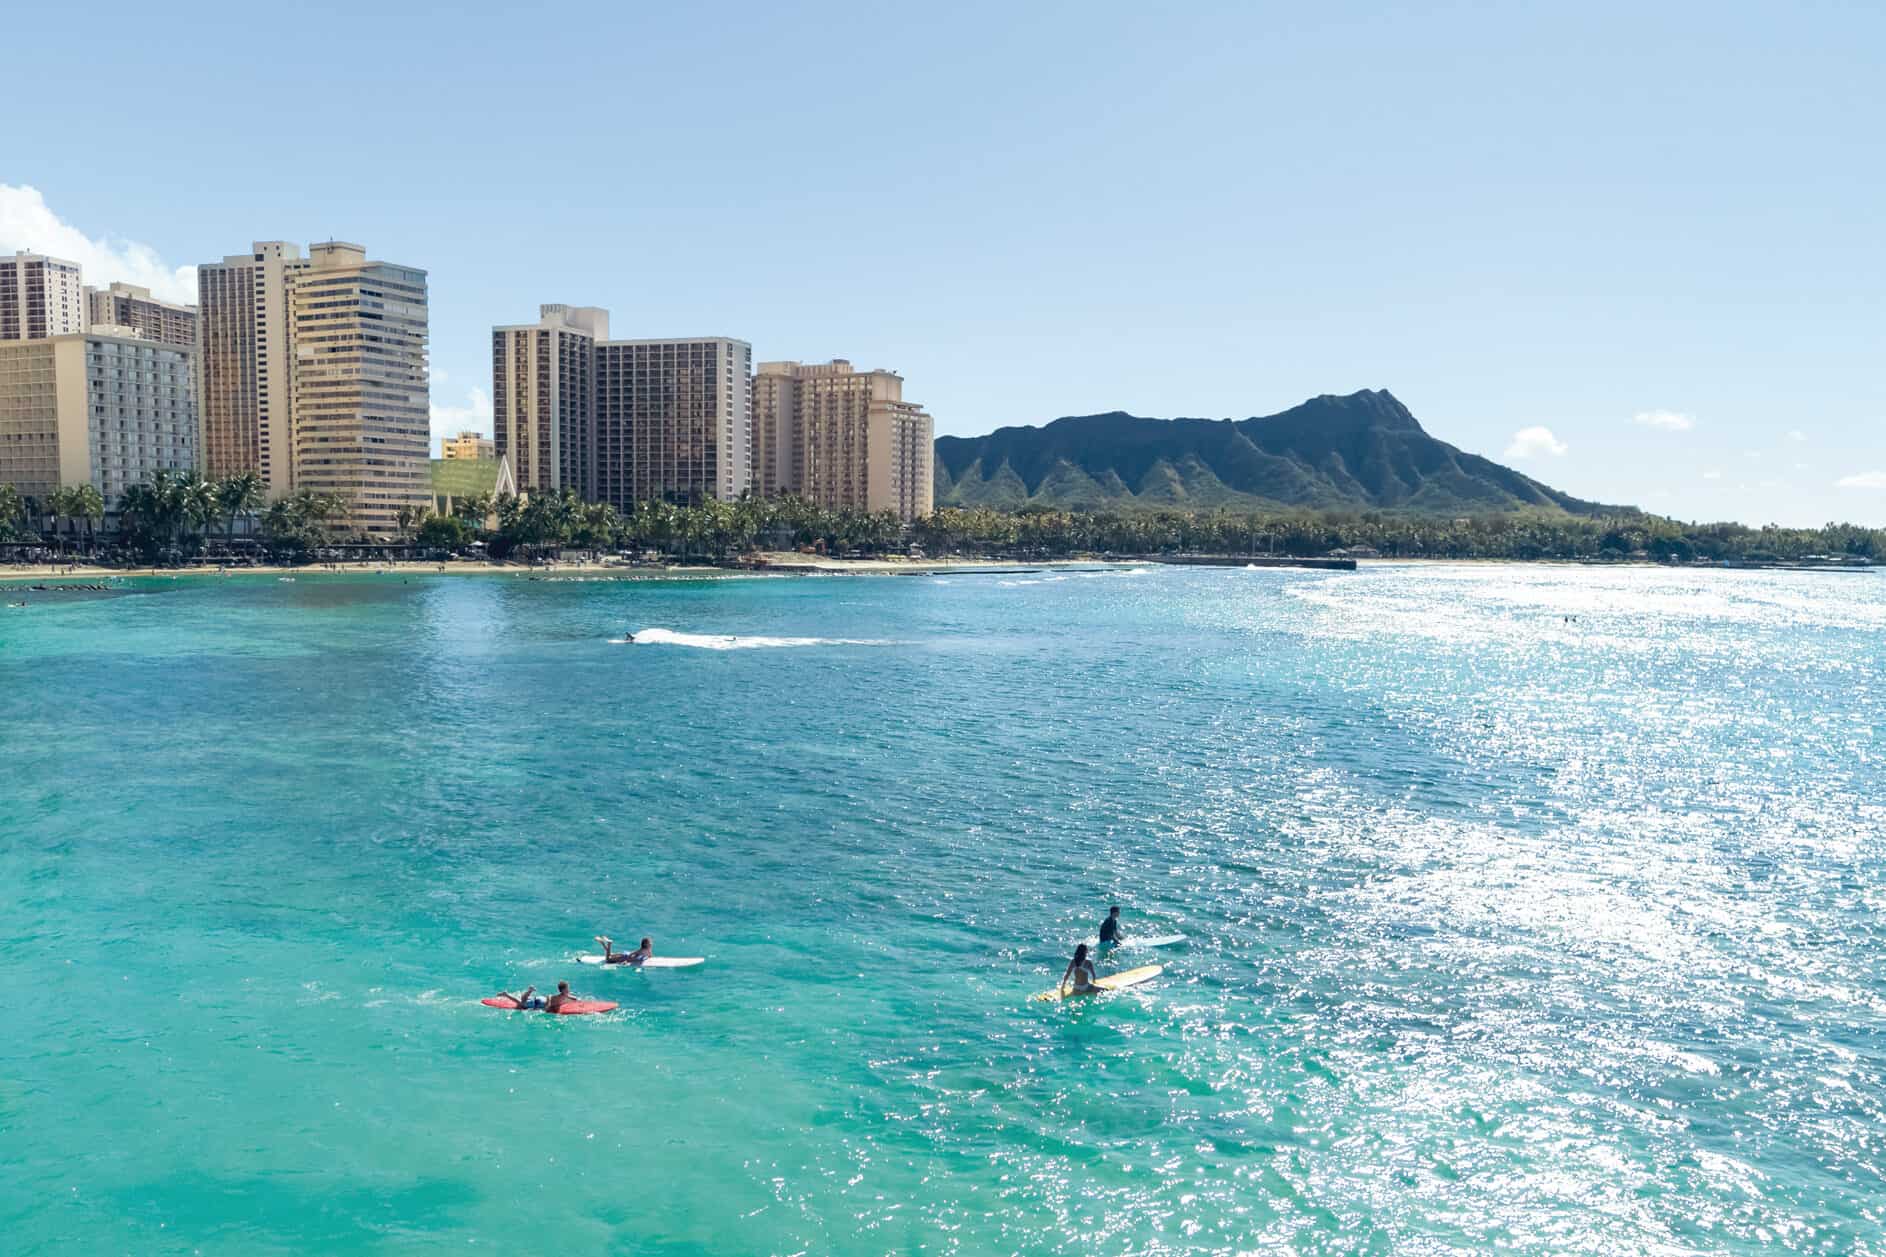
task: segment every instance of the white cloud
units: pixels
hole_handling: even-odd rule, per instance
[[[1720,480],[1723,474],[1721,470],[1717,469],[1703,471],[1702,476],[1703,480]]]
[[[435,446],[441,437],[457,435],[460,431],[475,430],[487,436],[493,434],[493,408],[491,398],[486,390],[475,386],[468,390],[466,405],[453,406],[433,402],[430,407],[430,433]]]
[[[1670,431],[1690,431],[1695,425],[1694,417],[1690,414],[1660,409],[1640,412],[1634,414],[1633,421],[1637,425]]]
[[[1557,457],[1566,453],[1569,447],[1557,438],[1547,426],[1534,426],[1522,429],[1515,433],[1505,452],[1504,457],[1515,460],[1532,459],[1543,455]]]
[[[1790,429],[1786,435],[1791,441],[1798,442],[1804,442],[1808,439],[1806,435],[1801,429]]]
[[[115,281],[145,286],[158,298],[191,304],[197,300],[196,267],[190,266],[171,268],[150,245],[110,236],[94,238],[61,220],[47,205],[41,193],[33,187],[0,183],[0,253],[10,254],[22,250],[40,253],[80,264],[84,283],[102,288]]]
[[[1871,471],[1845,476],[1836,481],[1836,488],[1886,489],[1886,471]]]

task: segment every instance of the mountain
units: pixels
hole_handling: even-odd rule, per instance
[[[1387,391],[1365,390],[1345,396],[1322,395],[1274,416],[1237,420],[1143,418],[1119,412],[1060,418],[1042,427],[1005,427],[983,437],[938,437],[935,441],[935,500],[939,506],[1106,508],[1385,510],[1445,514],[1533,510],[1588,515],[1623,510],[1577,499],[1481,456],[1468,454],[1427,434],[1409,410]]]

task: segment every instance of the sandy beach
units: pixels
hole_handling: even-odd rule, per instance
[[[916,575],[953,572],[991,572],[1088,565],[1104,561],[1063,559],[1019,562],[969,558],[926,560],[894,557],[874,559],[841,559],[790,552],[763,552],[750,566],[732,567],[705,565],[631,565],[618,561],[564,561],[534,565],[484,560],[323,563],[229,567],[108,567],[83,564],[0,565],[0,584],[93,582],[115,578],[152,577],[227,578],[343,574],[508,576],[527,579],[596,578],[629,580],[766,575]]]

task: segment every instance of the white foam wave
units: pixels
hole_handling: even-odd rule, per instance
[[[880,646],[894,644],[888,641],[873,639],[843,639],[812,637],[783,637],[684,633],[662,628],[648,628],[636,631],[629,639],[610,639],[618,643],[642,645],[668,645],[720,651],[746,649],[834,646]]]

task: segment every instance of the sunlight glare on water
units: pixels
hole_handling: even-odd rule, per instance
[[[0,620],[0,878],[15,891],[0,936],[14,990],[35,1005],[0,1035],[0,1231],[16,1253],[500,1251],[520,1212],[555,1218],[559,1252],[613,1252],[1886,1254],[1885,872],[1886,581],[1876,575],[1380,564],[1353,574],[1151,568],[1003,576],[624,583],[362,576],[134,582],[122,597],[41,600]],[[1087,1003],[1033,1004],[1113,901],[1139,933],[1184,932],[1185,945],[1103,962],[1169,966],[1154,984]],[[478,997],[562,978],[622,1008],[601,1018],[494,1013]],[[699,969],[618,973],[570,964],[598,932],[709,958]]]

